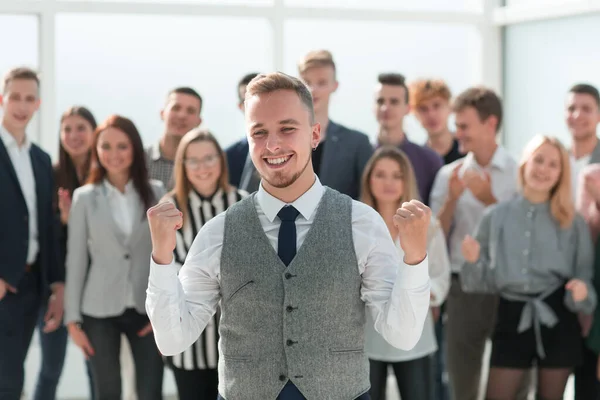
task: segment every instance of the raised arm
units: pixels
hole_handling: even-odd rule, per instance
[[[419,225],[425,223],[425,227],[414,228],[411,235],[403,234],[401,238],[402,246],[407,249],[404,261],[400,258],[398,250],[394,244],[385,223],[379,214],[363,204],[353,216],[354,223],[355,243],[360,246],[367,246],[366,259],[358,261],[365,264],[362,279],[361,297],[372,317],[375,329],[382,335],[385,340],[395,347],[406,350],[412,349],[420,338],[430,303],[430,285],[428,273],[428,259],[426,255],[428,215],[427,221],[419,220]],[[408,233],[411,229],[406,227],[403,231]]]
[[[431,226],[430,240],[428,247],[428,254],[429,274],[431,282],[431,306],[441,306],[445,299],[448,293],[450,285],[450,264],[445,236],[438,221]]]
[[[486,210],[476,230],[475,237],[467,236],[463,242],[462,250],[465,261],[462,267],[460,275],[462,289],[466,292],[478,292],[493,293],[497,291],[496,285],[493,272],[490,268],[490,240],[491,224],[494,207]]]
[[[462,163],[457,163],[456,165],[452,164],[444,167],[438,171],[433,186],[430,197],[431,208],[433,213],[439,220],[445,236],[449,235],[451,229],[458,200],[464,191],[465,187],[464,183],[460,178],[459,173]]]
[[[223,234],[224,214],[217,216],[204,225],[193,242],[181,270],[174,260],[173,253],[176,241],[176,230],[180,228],[182,223],[181,214],[171,202],[164,202],[148,210],[148,217],[152,236],[153,248],[146,302],[146,310],[153,327],[156,344],[163,355],[175,355],[184,351],[196,341],[216,311],[220,299],[219,268]]]

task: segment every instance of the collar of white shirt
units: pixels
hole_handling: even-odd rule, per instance
[[[134,189],[132,180],[129,180],[125,186],[125,192],[121,193],[115,186],[110,183],[108,179],[104,179],[103,183],[109,195],[113,195],[117,194],[122,195],[129,195]]]
[[[306,220],[309,220],[315,211],[324,193],[324,188],[317,176],[315,174],[315,183],[304,194],[290,204],[295,207]],[[287,204],[268,193],[263,187],[261,183],[257,192],[256,197],[258,204],[270,222],[272,223],[280,210]]]
[[[1,124],[0,126],[0,137],[3,142],[5,147],[7,148],[17,147],[19,150],[24,149],[28,151],[30,150],[31,144],[30,140],[28,138],[26,134],[25,136],[23,146],[19,147],[13,135],[8,132]]]
[[[506,150],[502,146],[498,145],[491,160],[490,165],[492,168],[496,168],[502,170],[506,169],[508,167],[510,158]],[[472,167],[474,166],[483,169],[488,167],[486,166],[480,166],[477,162],[473,153],[474,152],[469,152],[465,158],[464,164],[464,168]]]

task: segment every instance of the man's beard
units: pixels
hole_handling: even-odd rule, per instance
[[[295,183],[299,177],[303,174],[306,169],[311,161],[311,157],[307,157],[309,158],[301,170],[293,174],[289,179],[285,179],[283,173],[275,172],[273,179],[269,179],[265,176],[261,174],[261,178],[265,180],[268,184],[276,188],[281,189],[288,187]]]

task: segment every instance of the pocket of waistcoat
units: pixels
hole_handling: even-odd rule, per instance
[[[359,353],[363,353],[365,349],[361,348],[356,348],[352,349],[348,348],[330,348],[330,352],[334,354],[346,354]]]
[[[243,289],[249,285],[253,284],[255,280],[251,280],[246,282],[241,285],[236,289],[232,291],[232,293],[228,296],[227,301],[229,301],[237,294]]]
[[[223,359],[226,361],[235,362],[248,362],[252,361],[252,357],[250,356],[238,355],[234,356],[230,355],[223,355]]]

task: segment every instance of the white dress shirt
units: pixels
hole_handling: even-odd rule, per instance
[[[37,202],[37,197],[35,187],[35,179],[30,154],[31,143],[26,135],[23,144],[19,146],[14,137],[2,126],[0,126],[0,137],[6,148],[17,176],[23,195],[25,199],[28,211],[29,234],[27,258],[26,263],[33,264],[36,260],[39,250],[38,227]]]
[[[359,272],[362,277],[361,298],[365,303],[377,330],[385,339],[396,347],[409,350],[419,341],[430,303],[430,287],[427,256],[419,265],[406,265],[400,257],[384,221],[376,211],[361,202],[352,201],[352,231]],[[216,310],[220,297],[220,260],[223,243],[225,214],[221,213],[203,226],[191,247],[185,262],[178,275],[178,266],[172,261],[170,265],[158,265],[152,259],[146,303],[147,313],[153,325],[155,338],[160,351],[166,355],[178,354],[194,343]],[[276,251],[280,224],[277,213],[286,204],[265,191],[261,185],[254,199],[256,209],[262,227],[271,245]],[[297,235],[297,249],[301,247],[314,220],[315,212],[324,192],[324,188],[316,177],[315,184],[292,204],[301,213],[296,221]]]
[[[572,182],[571,181],[572,187],[572,197],[574,201],[577,199],[578,191],[579,187],[578,183],[580,174],[583,169],[589,164],[592,156],[592,154],[588,154],[588,155],[581,157],[577,159],[572,155],[570,155],[571,178]]]
[[[131,180],[126,184],[124,194],[115,187],[105,178],[104,183],[106,190],[107,197],[114,221],[120,230],[128,237],[131,235],[134,221],[134,218],[142,218],[142,210],[141,201],[137,192]],[[133,283],[129,280],[128,284],[127,307],[135,307]]]
[[[472,152],[465,157],[441,168],[436,177],[430,196],[431,209],[434,215],[438,214],[448,195],[448,183],[453,170],[462,162],[459,173],[460,178],[469,169],[482,173],[486,172],[490,174],[492,193],[498,202],[510,199],[517,193],[518,185],[518,168],[516,162],[503,147],[498,146],[488,167],[479,166]],[[458,200],[452,221],[452,225],[449,236],[449,251],[452,272],[459,273],[464,262],[461,249],[463,239],[467,234],[473,235],[487,205],[479,201],[467,188]]]
[[[372,319],[367,315],[367,325],[365,333],[365,351],[368,357],[373,360],[394,363],[415,360],[424,357],[437,351],[438,345],[435,334],[435,324],[431,312],[429,312],[425,321],[423,332],[418,342],[413,349],[407,351],[395,348],[385,341],[381,335],[374,330]],[[438,221],[432,217],[428,241],[428,256],[429,272],[431,283],[431,306],[441,306],[447,296],[450,286],[450,265],[444,233]],[[394,242],[400,257],[404,257],[404,252],[397,237]]]

